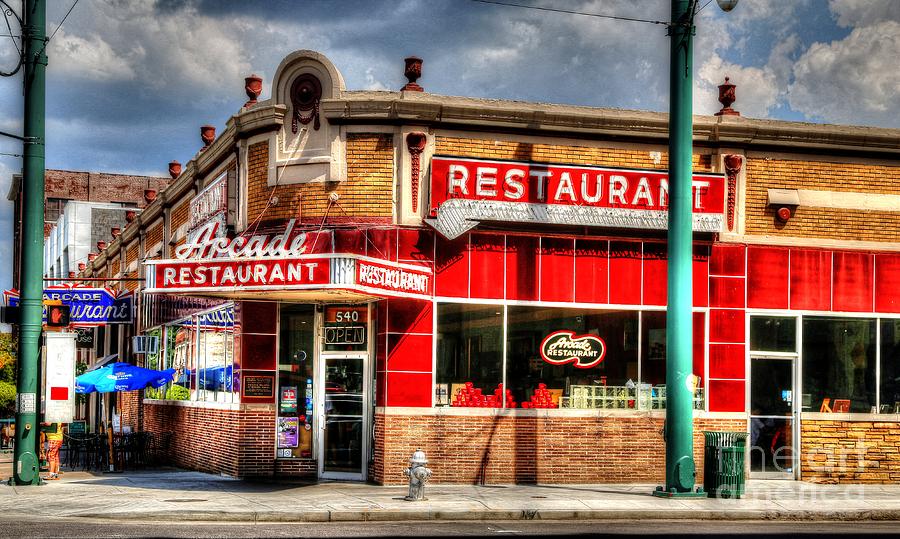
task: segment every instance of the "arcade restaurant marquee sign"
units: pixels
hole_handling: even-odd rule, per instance
[[[425,221],[448,239],[454,239],[484,221],[650,229],[666,230],[668,225],[669,184],[667,171],[617,169],[578,165],[548,164],[434,156],[431,162],[431,191],[430,206],[433,217]],[[723,230],[725,201],[725,175],[711,174],[694,174],[692,181],[693,230],[699,232],[719,232]]]
[[[289,220],[283,233],[267,235],[240,236],[233,238],[224,237],[218,230],[220,223],[211,221],[199,228],[194,235],[176,249],[176,260],[146,260],[146,293],[214,293],[219,295],[242,291],[313,290],[344,290],[374,295],[401,296],[427,298],[434,294],[431,268],[399,263],[353,254],[338,253],[312,254],[307,234],[294,229],[294,220]]]

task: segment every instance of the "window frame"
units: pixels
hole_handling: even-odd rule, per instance
[[[437,344],[440,320],[438,312],[441,305],[451,304],[466,305],[486,305],[501,308],[503,321],[501,357],[502,381],[504,389],[508,387],[507,383],[508,337],[509,324],[508,311],[510,307],[555,308],[578,310],[605,311],[632,311],[637,313],[637,341],[638,375],[635,383],[638,388],[642,382],[643,351],[642,346],[643,312],[668,312],[665,306],[553,303],[529,301],[478,299],[468,299],[449,297],[434,297],[433,324],[434,329],[433,352],[432,389],[436,389],[438,382],[438,366],[440,361]],[[702,408],[693,408],[694,412],[709,413],[708,386],[709,350],[709,307],[692,307],[692,317],[699,313],[703,315],[704,331],[703,354],[703,373],[696,373],[701,376]],[[656,413],[665,414],[665,408],[647,410],[632,408],[622,410],[609,408],[558,408],[542,409],[541,413],[604,412],[620,412],[637,414]],[[449,409],[463,409],[449,405],[438,405],[435,396],[436,391],[432,390],[432,408]],[[504,398],[501,407],[486,410],[509,410],[532,412],[532,409],[514,408],[507,408]]]

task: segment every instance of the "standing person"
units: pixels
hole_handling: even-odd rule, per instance
[[[47,451],[48,469],[49,473],[48,480],[59,480],[60,462],[59,454],[63,439],[63,423],[50,423],[50,432],[46,433],[48,445]]]

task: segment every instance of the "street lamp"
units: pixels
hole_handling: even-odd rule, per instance
[[[664,428],[666,449],[666,487],[658,487],[654,494],[663,497],[706,497],[701,488],[694,489],[696,474],[693,453],[693,397],[694,391],[692,327],[692,127],[692,37],[695,31],[694,22],[698,0],[671,0],[671,17],[668,32],[671,37],[670,52],[669,174],[667,312],[666,415]],[[727,12],[735,7],[737,0],[716,0],[720,8]]]

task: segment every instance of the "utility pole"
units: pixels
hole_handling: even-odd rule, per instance
[[[20,317],[18,359],[17,398],[13,480],[16,485],[40,485],[38,456],[39,452],[40,426],[38,422],[40,401],[39,382],[38,377],[41,353],[43,276],[43,240],[45,152],[45,72],[48,61],[46,54],[46,11],[45,0],[26,0],[23,16],[24,76],[24,110],[22,239],[20,285]]]
[[[692,39],[695,29],[693,22],[697,0],[671,0],[670,45],[669,175],[667,308],[666,400],[665,438],[666,450],[666,482],[664,490],[657,490],[654,494],[667,497],[706,496],[701,492],[694,492],[695,470],[693,450],[692,295],[692,113]]]

